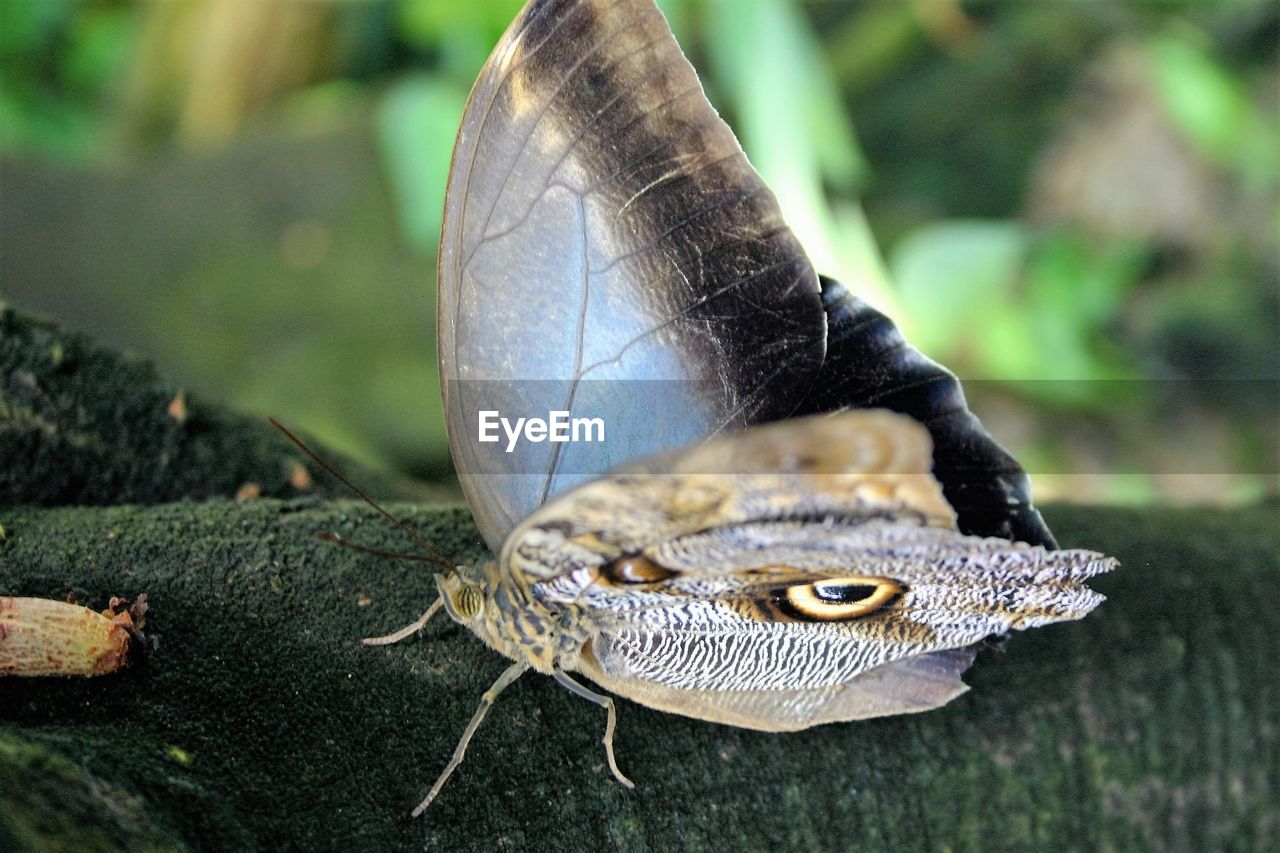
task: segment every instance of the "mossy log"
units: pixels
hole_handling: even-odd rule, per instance
[[[49,507],[31,473],[8,470],[8,506],[0,506],[0,594],[66,598],[100,609],[111,595],[148,594],[155,651],[143,665],[92,680],[0,679],[0,850],[338,849],[1097,850],[1265,850],[1280,847],[1280,745],[1277,741],[1280,536],[1275,503],[1238,511],[1048,507],[1044,513],[1064,546],[1092,547],[1120,558],[1123,567],[1092,584],[1110,599],[1085,621],[1013,635],[1005,652],[985,651],[967,678],[974,690],[935,712],[779,734],[751,732],[674,716],[621,702],[618,761],[638,787],[627,791],[610,778],[601,747],[604,712],[533,674],[503,694],[454,777],[422,819],[407,816],[443,766],[468,718],[505,663],[443,617],[420,637],[384,649],[362,647],[357,638],[395,629],[416,617],[436,595],[429,567],[342,550],[314,537],[325,530],[374,548],[411,549],[402,534],[361,504],[319,496],[249,500],[126,489],[133,505]],[[486,558],[465,506],[397,503],[390,508],[460,562]],[[23,425],[0,428],[0,457],[8,467],[34,446],[43,470],[56,473],[60,457]],[[133,470],[150,435],[126,430],[116,450],[95,456],[108,471]],[[119,401],[86,385],[63,398],[68,411],[106,412]],[[226,457],[180,455],[190,484],[210,483]],[[5,396],[32,384],[8,365],[28,348],[8,345]],[[242,422],[210,408],[209,424]]]
[[[233,496],[247,492],[275,497],[346,494],[342,487],[319,470],[262,418],[231,412],[162,379],[151,363],[106,349],[86,336],[69,333],[56,324],[18,311],[0,302],[0,504],[47,505],[148,503]],[[325,454],[376,496],[420,499],[449,493],[364,467],[329,452]]]

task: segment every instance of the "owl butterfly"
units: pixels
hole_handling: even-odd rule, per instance
[[[435,799],[497,694],[531,668],[606,709],[604,744],[613,775],[629,786],[613,755],[615,704],[572,678],[578,672],[612,692],[656,709],[772,732],[937,707],[967,689],[960,678],[986,637],[1084,615],[1102,599],[1083,583],[1113,563],[1089,551],[1059,551],[1030,499],[1027,476],[970,413],[955,377],[911,348],[887,319],[814,271],[771,194],[715,111],[652,0],[530,0],[506,32],[475,83],[454,149],[439,255],[438,344],[450,450],[480,531],[499,560],[476,568],[451,566],[438,578],[439,598],[418,622],[373,644],[410,636],[441,608],[513,662],[486,694],[447,766],[414,815]],[[608,445],[531,443],[513,452],[477,439],[478,412],[593,414],[593,408],[610,413]]]

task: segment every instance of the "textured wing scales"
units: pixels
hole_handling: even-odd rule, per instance
[[[1113,567],[1115,561],[1085,550],[1058,551],[877,518],[858,525],[828,529],[812,524],[765,523],[731,531],[707,532],[653,549],[650,558],[679,573],[663,583],[624,592],[596,582],[571,593],[592,641],[582,655],[581,669],[609,689],[664,709],[759,728],[776,730],[936,707],[964,691],[961,675],[978,644],[992,635],[1081,618],[1103,601],[1084,581]],[[825,619],[822,612],[778,611],[779,593],[802,583],[873,574],[891,581],[901,592],[885,605],[854,619]],[[547,601],[567,589],[539,585]],[[743,549],[743,539],[767,544],[760,548]],[[719,540],[728,534],[736,541],[726,548]]]
[[[1083,617],[1104,599],[1084,584],[1115,562],[1088,550],[1053,551],[1003,539],[959,534],[929,470],[929,439],[922,426],[905,417],[872,410],[778,423],[725,436],[680,454],[657,458],[571,492],[539,511],[511,537],[503,557],[544,605],[573,611],[575,628],[587,638],[576,667],[616,693],[668,710],[772,731],[935,707],[964,691],[960,676],[976,645],[992,635]]]
[[[619,676],[614,668],[603,667],[593,648],[582,660],[582,671],[591,679],[612,692],[657,709],[724,724],[767,731],[794,731],[822,724],[925,711],[941,706],[969,689],[959,677],[971,665],[978,647],[928,654],[882,666],[846,683],[818,689],[738,690],[688,690]],[[612,656],[607,641],[601,647],[607,660]]]
[[[842,683],[891,661],[970,645],[996,634],[1083,617],[1104,599],[1084,582],[1115,564],[1098,553],[1080,550],[1051,551],[997,539],[982,539],[885,518],[855,524],[821,525],[767,522],[700,534],[657,547],[646,556],[677,574],[660,583],[622,588],[577,574],[580,589],[556,584],[538,586],[544,600],[572,602],[583,611],[578,619],[614,645],[615,662],[631,676],[687,689],[778,689],[786,686],[816,688]],[[788,605],[787,593],[797,585],[849,577],[891,581],[896,592],[881,605],[852,619],[832,603],[802,610]],[[894,544],[866,547],[877,540]],[[763,544],[748,549],[743,541]]]

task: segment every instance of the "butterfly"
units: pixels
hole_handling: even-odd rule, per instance
[[[966,690],[960,676],[992,635],[1084,616],[1102,600],[1083,583],[1114,564],[1093,551],[1060,551],[1031,501],[1028,476],[971,414],[956,377],[912,348],[887,318],[814,269],[771,193],[715,110],[653,0],[529,0],[498,43],[475,84],[462,120],[449,177],[439,252],[437,326],[441,383],[451,454],[480,532],[499,559],[477,567],[444,566],[437,601],[410,627],[367,642],[378,645],[410,637],[441,609],[513,662],[485,694],[449,762],[413,815],[427,808],[462,761],[469,741],[498,694],[533,669],[606,710],[604,745],[613,776],[630,787],[614,756],[615,700],[583,685],[575,675],[645,706],[715,722],[775,732],[938,707]],[[556,411],[606,415],[613,439],[600,445],[537,443],[517,449],[479,440],[476,420],[494,413],[528,416]]]
[[[604,745],[613,776],[631,788],[613,753],[616,704],[573,678],[578,673],[614,694],[653,708],[719,723],[775,732],[939,707],[968,689],[960,678],[988,637],[1082,617],[1103,601],[1084,581],[1115,566],[1115,561],[1087,550],[1059,550],[957,532],[953,511],[932,474],[931,442],[926,429],[907,417],[881,410],[862,410],[761,425],[633,464],[571,490],[531,514],[506,538],[496,562],[453,568],[436,576],[439,598],[418,621],[393,635],[365,641],[378,646],[416,633],[440,609],[513,662],[485,694],[446,768],[413,814],[422,814],[463,759],[468,743],[499,693],[532,669],[606,710]]]

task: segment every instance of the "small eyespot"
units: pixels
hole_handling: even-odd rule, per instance
[[[871,576],[846,576],[787,586],[785,593],[785,603],[795,616],[812,621],[842,621],[863,617],[879,610],[902,594],[904,587],[893,579]]]
[[[602,572],[607,579],[618,584],[630,585],[658,583],[676,576],[678,572],[664,567],[639,554],[616,559],[603,567]]]

